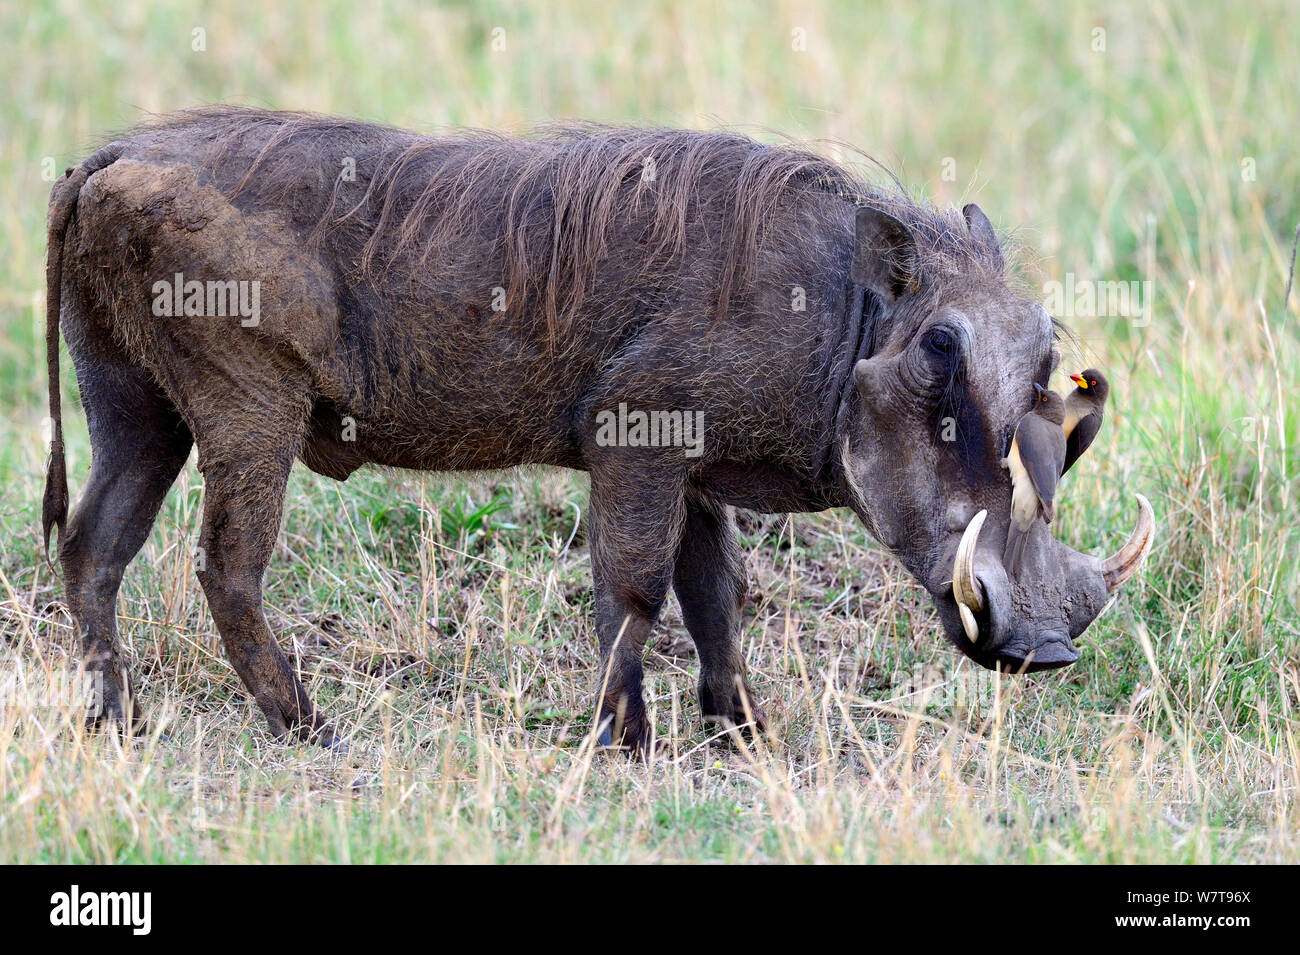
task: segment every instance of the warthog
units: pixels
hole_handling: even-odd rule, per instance
[[[109,143],[55,184],[48,216],[48,353],[53,442],[42,522],[59,527],[59,556],[88,667],[104,672],[105,717],[120,722],[140,719],[116,643],[115,598],[124,568],[143,543],[167,490],[196,443],[205,492],[197,573],[231,662],[277,734],[334,740],[262,616],[262,580],[280,524],[287,478],[294,461],[341,481],[364,464],[458,472],[542,463],[590,473],[589,533],[602,668],[595,716],[605,743],[643,749],[651,735],[642,697],[642,650],[671,584],[700,655],[699,703],[705,717],[763,724],[737,645],[746,578],[731,507],[778,513],[848,506],[931,593],[949,639],[981,665],[1021,671],[1063,666],[1078,658],[1073,642],[1142,557],[1152,532],[1145,501],[1135,536],[1108,561],[1075,553],[1039,527],[1028,545],[1020,580],[1010,580],[1000,561],[1012,494],[1000,462],[1013,428],[1056,363],[1054,326],[1043,309],[1011,291],[995,231],[977,206],[943,212],[862,180],[824,157],[727,133],[570,126],[523,140],[479,133],[432,137],[341,119],[223,107],[166,116]],[[94,451],[89,484],[69,521],[57,369],[60,322],[75,363]],[[704,427],[694,454],[670,441],[609,440],[611,415],[675,411]],[[208,309],[214,287],[228,303],[258,301],[256,322],[242,308]]]

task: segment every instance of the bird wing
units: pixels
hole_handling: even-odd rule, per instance
[[[1036,414],[1030,414],[1023,417],[1018,425],[1015,437],[1022,463],[1032,483],[1046,514],[1051,515],[1051,506],[1064,461],[1066,449],[1066,439],[1061,427]]]
[[[1099,431],[1102,421],[1102,413],[1093,411],[1081,418],[1066,439],[1066,454],[1062,474],[1068,471],[1079,458],[1089,447]]]

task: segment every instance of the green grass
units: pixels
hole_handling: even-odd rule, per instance
[[[267,580],[268,616],[325,710],[355,741],[347,756],[274,744],[225,659],[191,567],[202,489],[192,466],[182,475],[119,598],[123,638],[154,734],[127,747],[82,733],[71,713],[9,698],[0,705],[0,861],[718,861],[1300,862],[1296,521],[1300,295],[1283,306],[1292,235],[1300,217],[1300,159],[1295,152],[1298,16],[1284,3],[1130,9],[1128,5],[985,4],[977,15],[945,4],[917,14],[914,4],[397,4],[130,5],[110,11],[72,1],[0,12],[0,485],[0,670],[6,680],[55,672],[75,656],[60,587],[38,554],[44,451],[43,274],[46,168],[61,170],[141,112],[220,101],[331,111],[428,130],[450,123],[513,129],[563,117],[701,127],[722,124],[855,144],[894,166],[909,185],[941,204],[975,200],[1032,255],[1025,279],[1151,280],[1152,322],[1077,318],[1064,366],[1095,363],[1111,372],[1114,408],[1095,448],[1064,484],[1057,534],[1080,550],[1112,551],[1132,524],[1132,492],[1146,492],[1157,509],[1158,539],[1146,567],[1083,641],[1083,659],[1069,670],[1012,680],[974,669],[947,647],[922,592],[846,513],[743,518],[753,588],[743,646],[779,734],[745,750],[710,736],[696,721],[693,650],[671,602],[648,660],[647,691],[668,753],[650,768],[593,753],[587,730],[597,673],[581,476],[531,471],[472,482],[361,472],[344,485],[295,470],[283,531]],[[74,399],[65,412],[74,497],[90,464],[84,416]],[[490,50],[493,28],[505,28],[506,51]],[[193,28],[206,30],[206,51],[191,50]],[[1093,51],[1093,28],[1105,28],[1106,51]],[[65,396],[77,389],[65,358]]]

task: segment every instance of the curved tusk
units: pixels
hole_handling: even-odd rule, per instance
[[[953,592],[966,634],[972,642],[978,642],[979,630],[974,614],[984,609],[984,603],[980,585],[974,571],[974,558],[979,535],[987,516],[987,510],[981,510],[968,524],[959,543],[954,561],[953,576]]]
[[[966,634],[972,643],[978,643],[979,631],[978,623],[974,615],[968,607],[962,602],[957,604],[962,624]]]
[[[953,586],[954,596],[958,603],[967,606],[974,611],[982,611],[984,604],[980,586],[974,572],[974,558],[979,535],[987,516],[987,510],[981,510],[972,519],[965,530],[957,548],[953,571]]]
[[[1142,494],[1136,494],[1139,510],[1137,525],[1133,533],[1120,551],[1105,560],[1100,568],[1108,593],[1113,593],[1134,574],[1149,552],[1153,541],[1155,528],[1153,511],[1149,502]]]

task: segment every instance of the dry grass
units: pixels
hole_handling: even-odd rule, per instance
[[[1294,155],[1295,17],[1282,3],[1239,11],[993,6],[973,22],[898,6],[718,5],[628,9],[579,4],[394,9],[353,22],[351,4],[308,14],[289,3],[249,16],[221,6],[153,10],[129,4],[112,24],[75,2],[34,14],[0,13],[0,72],[10,96],[0,110],[0,379],[0,673],[38,683],[66,667],[71,636],[59,585],[37,556],[44,390],[40,349],[44,195],[40,159],[73,160],[95,135],[148,109],[230,99],[339,112],[425,127],[445,121],[505,127],[562,115],[706,126],[716,119],[847,140],[885,156],[940,202],[973,197],[1043,257],[1034,278],[1150,279],[1156,292],[1151,324],[1080,318],[1070,366],[1088,361],[1113,371],[1116,405],[1096,448],[1066,482],[1058,533],[1078,549],[1111,550],[1130,527],[1131,491],[1146,492],[1158,508],[1159,540],[1145,569],[1085,639],[1084,658],[1071,670],[1011,680],[973,669],[945,646],[923,594],[846,514],[744,519],[753,589],[743,646],[779,733],[746,749],[706,732],[695,719],[693,650],[671,605],[651,653],[647,685],[666,752],[649,768],[594,752],[587,732],[596,673],[580,477],[528,472],[471,484],[362,473],[343,485],[298,472],[268,585],[268,616],[327,712],[354,741],[346,756],[273,744],[224,657],[190,564],[202,494],[194,469],[184,472],[119,598],[124,641],[153,726],[133,745],[84,734],[74,713],[15,692],[0,705],[0,859],[7,861],[725,861],[1300,862],[1296,529],[1297,300],[1282,308],[1292,233],[1300,216],[1300,160]],[[74,403],[67,414],[74,496],[89,464],[83,421]],[[481,526],[465,516],[497,496],[509,506]],[[506,25],[509,54],[490,53],[488,31]],[[205,55],[189,52],[190,28],[208,29]],[[807,30],[808,53],[789,50],[791,27]],[[1108,51],[1093,53],[1090,30],[1107,28]],[[944,157],[956,159],[957,181],[942,179]]]
[[[748,749],[699,727],[693,701],[693,648],[671,608],[648,661],[648,691],[667,749],[649,768],[594,751],[588,731],[596,649],[588,621],[588,567],[581,535],[565,550],[582,494],[578,482],[552,475],[520,477],[507,486],[529,523],[478,538],[447,535],[433,498],[456,490],[374,478],[349,499],[309,475],[300,476],[270,589],[269,615],[326,709],[353,737],[346,756],[272,743],[220,651],[184,545],[197,532],[197,489],[187,473],[167,520],[145,551],[121,607],[126,640],[153,723],[150,736],[131,745],[84,734],[74,712],[19,703],[1,710],[4,855],[12,859],[115,861],[140,860],[396,861],[409,860],[1160,861],[1295,860],[1297,848],[1294,663],[1263,671],[1278,682],[1278,711],[1225,712],[1223,682],[1237,676],[1204,669],[1152,645],[1149,630],[1127,605],[1098,625],[1104,643],[1075,671],[1016,679],[974,670],[941,644],[930,610],[913,584],[844,517],[751,520],[745,529],[755,593],[746,638],[747,660],[780,730]],[[69,663],[69,625],[48,575],[20,593],[5,578],[6,669],[50,679]],[[388,500],[411,502],[388,512],[371,509]]]

